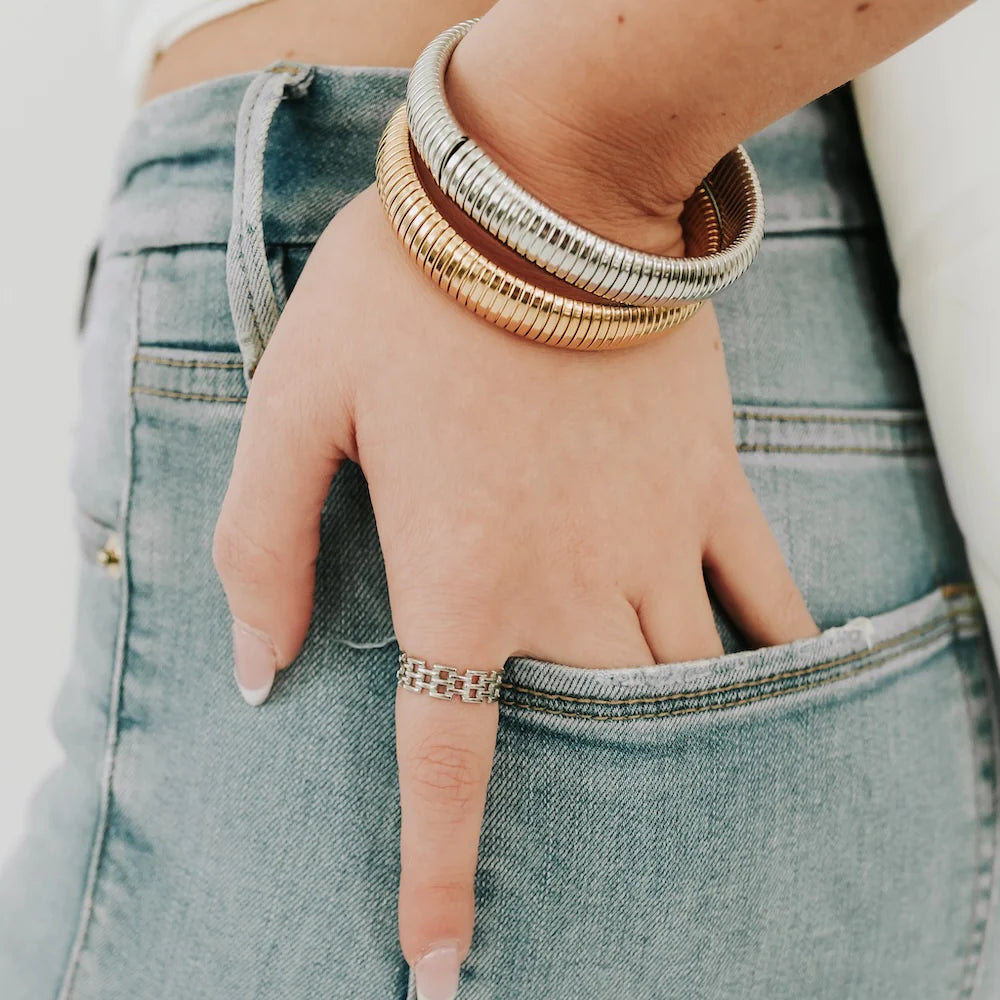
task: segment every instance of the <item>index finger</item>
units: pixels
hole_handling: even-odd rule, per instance
[[[401,806],[401,876],[399,898],[399,924],[402,949],[407,961],[414,967],[419,1000],[453,1000],[457,990],[460,966],[470,947],[474,921],[474,883],[481,826],[498,730],[498,705],[495,700],[463,701],[458,693],[448,698],[434,697],[425,689],[415,691],[400,685],[396,700],[396,737]],[[434,672],[433,679],[451,677],[459,687],[479,677],[469,670],[498,671],[504,664],[493,659],[450,659],[443,670]],[[428,658],[425,668],[409,666],[409,684],[425,684],[435,662]],[[447,680],[437,688],[438,693],[448,694]],[[422,653],[414,647],[414,657]]]

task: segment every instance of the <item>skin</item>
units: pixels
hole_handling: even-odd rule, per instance
[[[733,443],[732,408],[718,325],[710,304],[678,331],[633,349],[597,354],[554,350],[501,332],[434,288],[408,259],[391,230],[372,187],[340,211],[316,245],[252,381],[229,489],[217,525],[213,555],[234,616],[269,638],[277,669],[290,664],[302,645],[311,615],[320,508],[344,458],[360,463],[368,480],[386,564],[394,625],[401,648],[431,661],[490,669],[519,652],[587,669],[672,662],[721,654],[708,603],[706,581],[754,645],[774,645],[817,633],[741,469]],[[519,182],[560,212],[609,238],[656,253],[683,254],[679,208],[722,153],[760,128],[879,61],[961,8],[954,0],[702,0],[698,4],[636,0],[500,0],[459,45],[445,80],[449,101],[461,125]],[[399,924],[402,951],[411,965],[439,942],[453,942],[464,959],[474,928],[473,876],[498,720],[497,707],[438,701],[400,691],[396,717],[402,813]],[[490,4],[338,0],[275,0],[198,28],[161,57],[150,76],[148,95],[285,57],[334,64],[409,65],[431,37],[446,26],[486,11]],[[451,212],[450,216],[487,254],[503,256],[496,244]],[[521,274],[540,273],[507,255]]]

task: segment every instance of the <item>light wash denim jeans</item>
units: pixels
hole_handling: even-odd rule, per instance
[[[524,658],[509,661],[477,878],[478,924],[461,980],[460,1000],[984,1000],[1000,996],[997,877],[997,675],[896,316],[892,273],[846,89],[792,114],[747,143],[761,173],[768,206],[767,238],[755,267],[717,301],[736,405],[736,440],[750,479],[823,634],[791,645],[748,652],[720,615],[727,656],[691,663],[590,671]],[[75,475],[82,547],[78,640],[55,720],[68,760],[37,797],[29,836],[0,885],[0,996],[8,1000],[413,1000],[413,985],[396,939],[399,814],[393,727],[395,640],[372,510],[360,470],[349,464],[336,479],[325,511],[315,618],[306,648],[261,711],[248,711],[232,684],[227,607],[210,559],[210,540],[233,457],[248,377],[316,239],[335,212],[371,181],[379,131],[404,95],[407,70],[291,66],[212,81],[158,99],[140,109],[125,139],[84,323],[83,410]]]

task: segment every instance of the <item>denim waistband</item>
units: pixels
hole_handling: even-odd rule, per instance
[[[238,111],[256,72],[214,79],[161,96],[138,108],[121,144],[103,247],[111,253],[196,244],[225,244],[229,238]],[[404,97],[409,69],[396,67],[315,66],[308,90],[297,100],[282,101],[271,124],[264,163],[263,230],[267,244],[312,244],[339,208],[374,180],[374,154],[384,124]],[[857,129],[850,89],[845,86],[807,105],[747,140],[746,146],[761,175],[767,210],[768,234],[859,229],[880,222]],[[182,192],[185,209],[177,211],[178,190]]]

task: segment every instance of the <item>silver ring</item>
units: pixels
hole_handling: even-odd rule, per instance
[[[450,701],[457,695],[466,703],[488,703],[498,701],[503,669],[487,671],[469,668],[460,673],[456,668],[440,664],[429,664],[424,660],[412,656],[401,650],[398,657],[397,686],[416,693],[426,692],[429,696]]]
[[[726,153],[702,183],[716,204],[738,205],[741,211],[730,232],[728,223],[723,226],[726,243],[719,251],[705,256],[669,257],[645,253],[605,239],[557,213],[517,184],[462,130],[447,104],[444,89],[445,70],[454,48],[479,18],[470,18],[442,32],[427,45],[413,65],[407,83],[407,114],[412,143],[445,194],[476,222],[521,255],[570,284],[614,302],[632,304],[702,300],[724,289],[747,270],[759,250],[764,230],[763,197],[756,171],[741,145]]]

